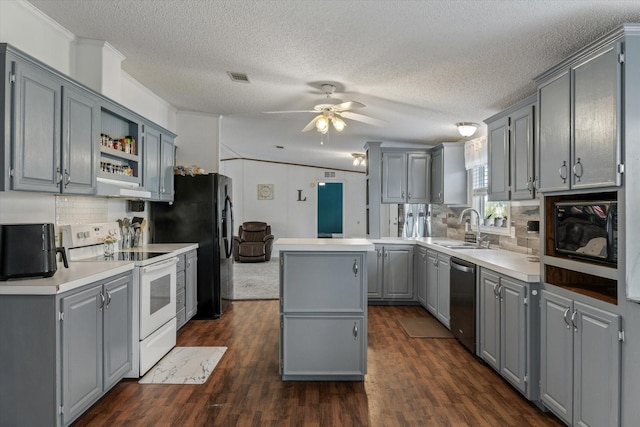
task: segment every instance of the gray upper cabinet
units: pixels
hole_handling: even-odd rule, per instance
[[[99,154],[99,147],[96,143],[99,139],[99,107],[95,98],[81,89],[68,85],[63,88],[63,102],[62,167],[63,173],[62,192],[78,194],[96,194],[96,182]]]
[[[467,174],[464,163],[464,144],[458,143],[442,143],[434,148],[431,152],[432,159],[431,176],[431,203],[442,204],[467,204]]]
[[[488,136],[489,200],[522,200],[534,198],[534,113],[537,96],[533,95],[508,109],[486,120],[488,127]]]
[[[145,148],[144,163],[144,186],[147,191],[151,192],[151,199],[158,201],[173,201],[173,179],[174,157],[174,141],[175,135],[168,133],[148,124],[144,125],[144,144]]]
[[[600,426],[609,426],[620,425],[620,359],[621,353],[620,330],[620,316],[577,301],[566,298],[544,289],[541,299],[541,400],[548,408],[569,425]]]
[[[9,127],[5,132],[5,141],[11,141],[12,153],[10,170],[11,180],[10,189],[18,190],[75,194],[95,194],[98,159],[97,144],[99,133],[99,116],[97,99],[87,90],[28,60],[9,54],[5,65],[11,69],[6,91],[12,93],[10,107],[5,102],[5,117],[9,111]]]
[[[429,192],[430,188],[429,184],[430,158],[429,153],[423,152],[387,151],[382,151],[382,203],[428,203],[430,196]]]
[[[600,47],[588,50],[537,78],[539,106],[538,121],[539,143],[536,160],[537,173],[536,188],[542,192],[621,186],[621,175],[623,171],[621,160],[621,105],[622,99],[621,42],[610,42]]]

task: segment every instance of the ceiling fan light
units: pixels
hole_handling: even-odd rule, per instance
[[[327,118],[323,116],[322,116],[317,119],[315,124],[316,128],[319,132],[322,132],[328,130],[329,122]]]
[[[366,157],[364,154],[358,153],[351,153],[352,157],[354,158],[353,162],[353,166],[366,166]]]
[[[336,131],[341,132],[343,131],[346,126],[346,124],[343,120],[338,117],[334,117],[332,120],[332,123]]]
[[[456,123],[456,125],[461,136],[466,137],[468,137],[474,134],[479,126],[477,123],[467,122],[458,122],[460,123]]]

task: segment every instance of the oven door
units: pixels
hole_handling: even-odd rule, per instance
[[[176,316],[176,266],[179,258],[175,257],[168,260],[156,263],[140,268],[140,340],[144,339],[166,323]]]

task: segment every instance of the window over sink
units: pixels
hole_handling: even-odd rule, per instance
[[[484,233],[506,235],[511,235],[511,224],[509,219],[510,211],[510,203],[507,201],[488,201],[488,163],[482,165],[474,167],[468,171],[471,206],[477,210],[481,215],[480,222],[480,231]],[[476,229],[476,225],[472,222],[472,230]]]

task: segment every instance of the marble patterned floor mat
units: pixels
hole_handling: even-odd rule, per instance
[[[227,347],[175,347],[138,381],[142,384],[204,384],[227,349]]]

